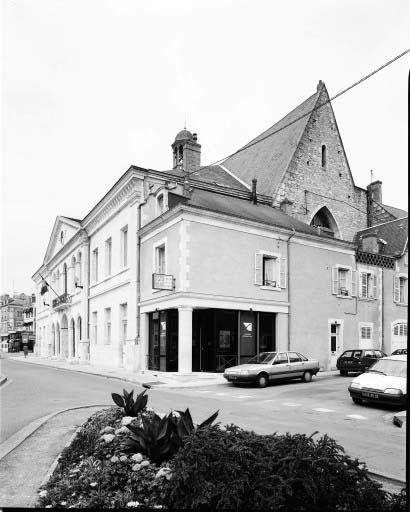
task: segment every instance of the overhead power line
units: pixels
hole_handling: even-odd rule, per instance
[[[327,104],[341,96],[377,73],[410,52],[410,48],[403,52],[352,84],[324,102],[286,124],[274,131],[246,145],[234,152],[206,166],[209,167],[213,165],[217,165],[227,159],[255,145],[285,129],[307,116],[323,107]],[[185,177],[188,177],[199,172],[204,169],[201,169],[185,173]]]

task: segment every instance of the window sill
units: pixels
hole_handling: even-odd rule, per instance
[[[397,302],[395,303],[398,307],[399,306],[407,307],[408,305],[408,303],[406,302]]]
[[[337,298],[346,299],[350,299],[354,298],[350,295],[341,295],[337,294],[337,296],[336,294]]]
[[[370,302],[378,300],[376,299],[378,298],[362,297],[358,297],[359,300],[362,301]]]
[[[260,285],[260,289],[265,290],[276,291],[280,291],[283,290],[279,287],[275,287],[263,285]]]

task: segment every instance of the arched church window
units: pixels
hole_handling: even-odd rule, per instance
[[[316,227],[321,228],[321,231],[326,234],[333,237],[339,238],[340,236],[339,230],[335,220],[332,214],[325,205],[319,210],[316,213],[313,217],[310,225]]]
[[[322,145],[321,152],[321,162],[322,168],[326,168],[327,160],[327,150],[326,145]]]

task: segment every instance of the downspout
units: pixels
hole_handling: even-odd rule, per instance
[[[293,232],[289,237],[286,242],[287,242],[287,259],[288,263],[287,268],[287,275],[288,297],[288,301],[289,305],[288,310],[288,327],[287,332],[288,330],[287,350],[290,351],[290,328],[291,324],[290,320],[291,302],[291,297],[290,276],[290,240],[296,233],[295,229],[292,227]]]
[[[145,195],[144,191],[145,191],[144,185],[145,181],[142,181],[142,201],[138,204],[137,213],[137,259],[136,294],[136,302],[137,300],[136,309],[136,345],[140,345],[141,341],[141,315],[140,311],[141,291],[141,238],[140,234],[141,224],[141,215],[142,217],[141,209],[144,204],[146,204]],[[145,364],[142,365],[145,367]]]
[[[380,348],[381,352],[384,346],[384,317],[385,313],[384,308],[384,292],[383,294],[384,286],[384,270],[382,267],[379,276],[380,276],[379,283],[380,303],[381,310],[380,319],[380,330],[381,336],[380,341],[381,339],[379,350]]]
[[[89,240],[87,252],[88,253],[87,264],[87,290],[86,294],[87,306],[87,328],[88,350],[88,360],[90,363],[90,346],[91,342],[90,335],[90,270],[91,262],[90,258],[91,254],[90,247],[91,245]]]

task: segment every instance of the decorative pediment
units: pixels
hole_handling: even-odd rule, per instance
[[[54,225],[43,263],[45,264],[66,245],[69,240],[81,229],[81,224],[79,220],[73,219],[66,217],[62,216],[58,216],[55,221]]]

